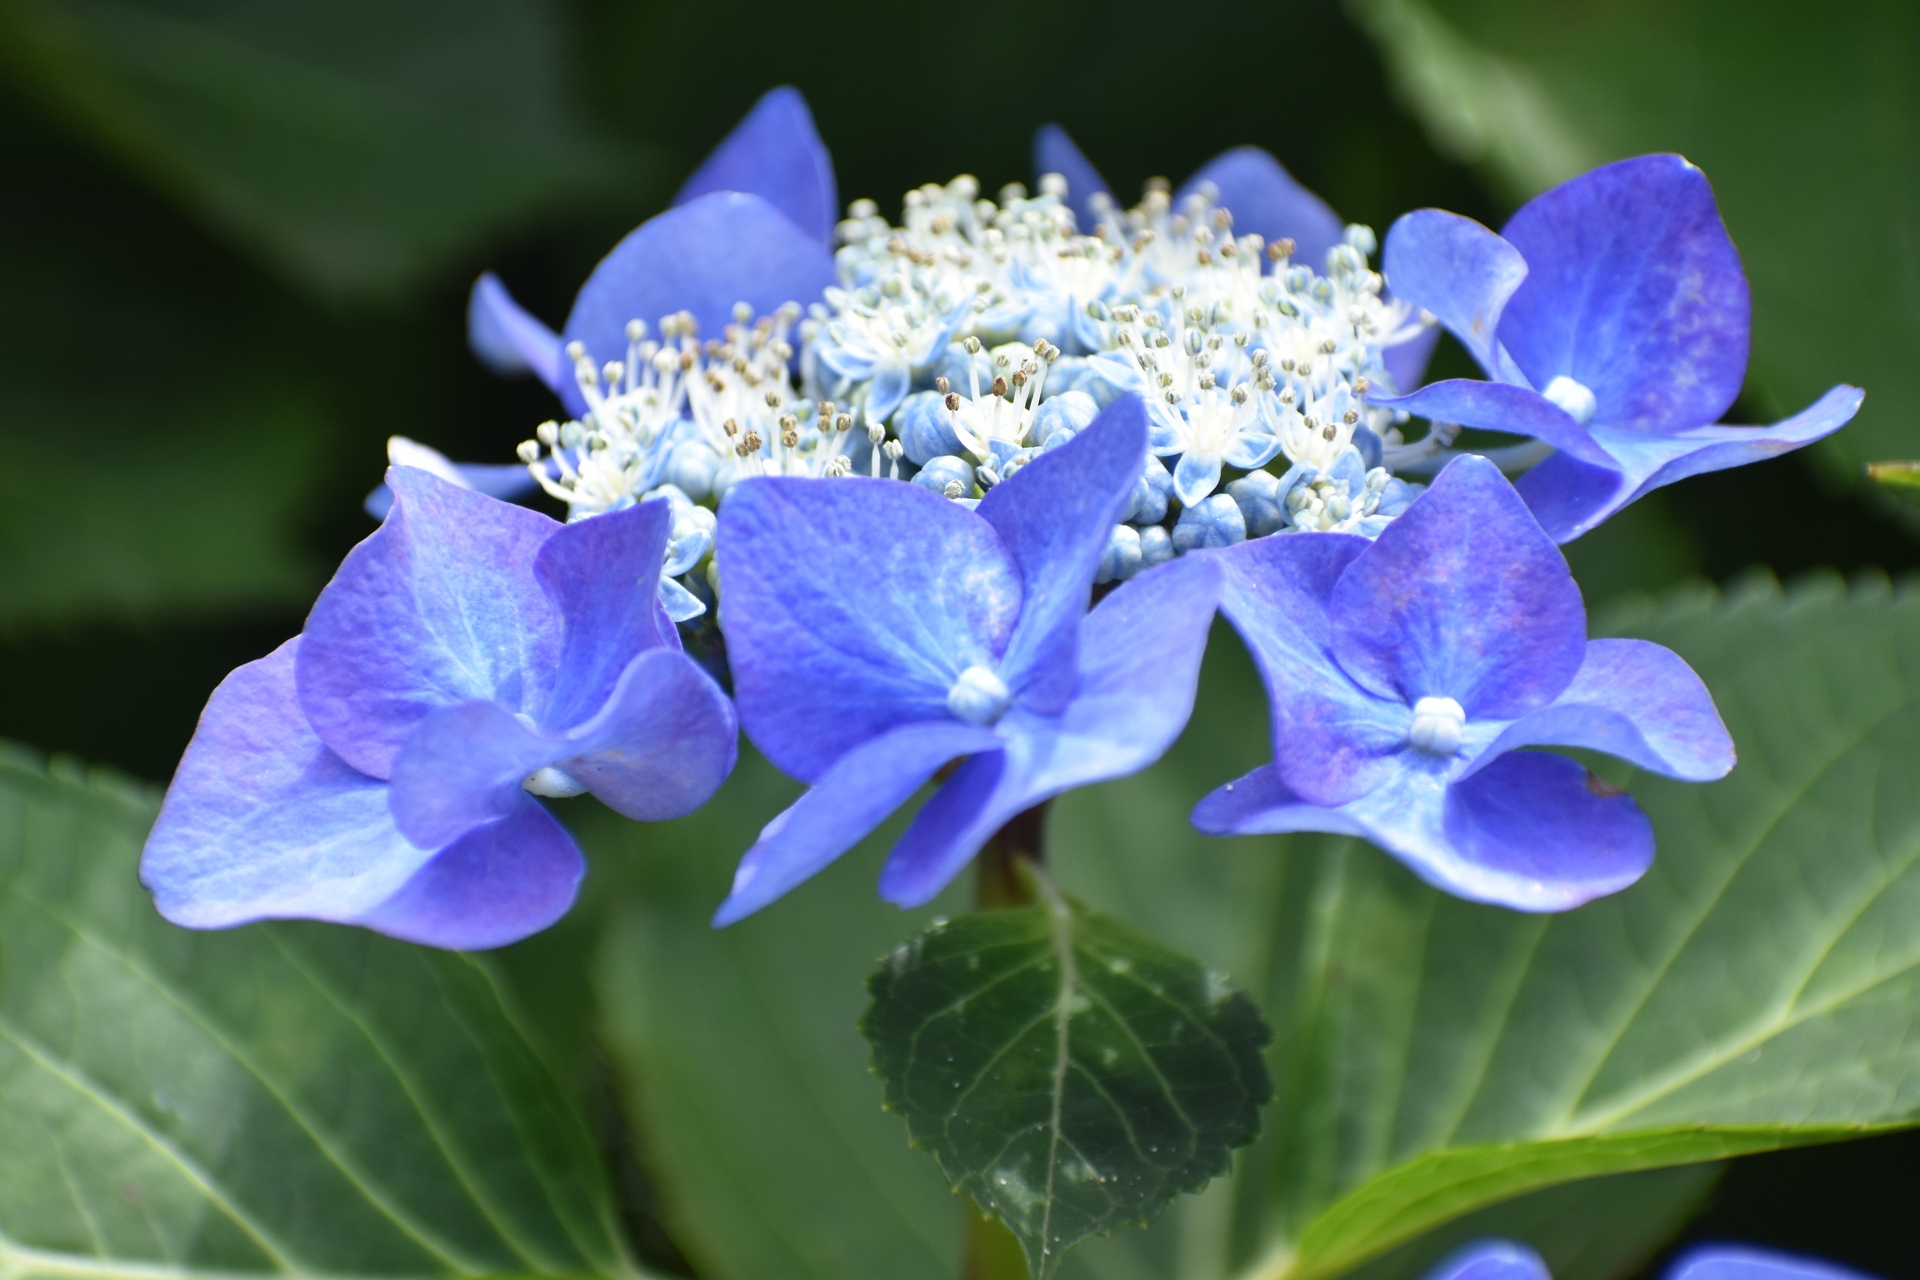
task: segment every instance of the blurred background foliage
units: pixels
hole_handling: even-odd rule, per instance
[[[538,385],[494,380],[464,347],[465,292],[480,269],[497,268],[523,303],[556,324],[597,257],[664,200],[762,90],[799,85],[835,158],[843,200],[870,194],[888,209],[909,186],[973,171],[989,186],[1028,175],[1028,137],[1043,120],[1063,122],[1124,195],[1155,173],[1178,179],[1230,144],[1263,144],[1348,218],[1385,229],[1400,211],[1438,204],[1498,225],[1527,195],[1599,162],[1647,150],[1681,150],[1709,173],[1755,289],[1754,362],[1734,420],[1772,421],[1844,379],[1869,391],[1859,422],[1820,449],[1662,490],[1569,551],[1591,602],[1764,566],[1787,578],[1815,567],[1904,571],[1920,562],[1920,505],[1903,505],[1861,481],[1863,461],[1920,457],[1920,16],[1909,0],[1755,0],[1738,8],[1701,0],[1292,0],[1206,14],[1138,0],[989,0],[960,12],[949,6],[618,3],[594,0],[0,0],[0,682],[0,734],[165,781],[217,679],[294,632],[333,563],[371,528],[359,501],[380,478],[387,435],[405,433],[465,459],[504,460],[552,406]],[[1920,1142],[1893,1138],[1740,1161],[1687,1236],[1736,1237],[1822,1253],[1890,1277],[1920,1277],[1912,1208],[1920,1191]],[[1464,371],[1463,353],[1443,347],[1439,369]]]

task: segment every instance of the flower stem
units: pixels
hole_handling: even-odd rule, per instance
[[[1043,859],[1042,836],[1047,805],[1045,801],[1011,818],[988,842],[976,860],[976,907],[980,909],[1025,906],[1037,901],[1032,886],[1021,872],[1021,863],[1039,864]]]
[[[1042,803],[1015,816],[990,839],[976,860],[976,907],[984,910],[1032,905],[1037,900],[1034,880],[1023,872],[1023,865],[1037,868],[1043,856],[1042,836],[1047,803]],[[969,1199],[962,1197],[966,1220],[963,1280],[1028,1280],[1029,1270],[1020,1243],[1004,1225],[981,1212]]]

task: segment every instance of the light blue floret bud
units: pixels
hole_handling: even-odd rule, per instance
[[[1171,537],[1162,525],[1149,525],[1138,530],[1141,548],[1141,571],[1149,569],[1174,558],[1175,552]]]
[[[678,577],[699,563],[712,548],[716,523],[715,513],[706,508],[688,504],[676,508],[670,530],[666,563],[662,572],[668,577]]]
[[[910,394],[894,418],[895,430],[909,460],[923,466],[936,457],[962,452],[962,444],[953,429],[951,416],[946,409],[941,394],[933,390]]]
[[[1258,538],[1277,532],[1288,524],[1288,516],[1279,478],[1264,470],[1256,470],[1226,486],[1226,492],[1240,508],[1248,537]]]
[[[928,459],[922,468],[913,478],[913,483],[946,496],[949,484],[959,483],[961,497],[972,495],[975,479],[974,468],[960,457],[944,455]]]
[[[1246,523],[1235,500],[1224,493],[1215,493],[1195,506],[1185,509],[1180,516],[1172,533],[1172,542],[1175,550],[1183,554],[1196,549],[1225,547],[1244,541],[1247,536]]]
[[[989,725],[998,720],[1011,701],[1011,692],[1003,681],[989,668],[976,665],[965,669],[950,688],[946,699],[948,710],[958,719],[970,724]]]
[[[1061,443],[1089,425],[1100,411],[1099,406],[1089,394],[1079,391],[1068,391],[1047,397],[1036,412],[1029,438],[1048,448],[1057,447],[1053,439],[1056,433],[1065,432],[1065,438]]]
[[[1134,524],[1156,524],[1165,519],[1173,486],[1173,477],[1159,458],[1149,455],[1146,459],[1141,478],[1136,483],[1123,516],[1126,522]]]
[[[722,464],[722,457],[703,442],[685,441],[673,447],[664,470],[664,479],[682,491],[691,499],[699,500],[713,495],[717,474]]]
[[[1130,526],[1122,524],[1115,527],[1101,556],[1095,579],[1096,583],[1124,580],[1134,575],[1142,565],[1141,540],[1139,532]]]

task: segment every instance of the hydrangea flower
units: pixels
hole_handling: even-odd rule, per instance
[[[1583,602],[1559,551],[1493,462],[1470,456],[1457,459],[1373,541],[1349,535],[1291,533],[1244,543],[1217,557],[1226,573],[1221,609],[1245,639],[1263,673],[1273,708],[1274,762],[1212,793],[1193,812],[1197,828],[1216,836],[1312,830],[1360,836],[1380,845],[1429,882],[1458,896],[1531,911],[1561,911],[1632,884],[1652,862],[1652,827],[1630,796],[1606,786],[1566,756],[1515,749],[1527,746],[1583,747],[1608,752],[1647,770],[1691,781],[1721,778],[1734,764],[1733,746],[1701,681],[1679,657],[1658,645],[1631,639],[1587,640]]]
[[[404,466],[387,477],[398,500],[382,527],[352,551],[317,601],[301,636],[231,674],[212,695],[142,854],[141,876],[166,919],[194,928],[222,928],[264,918],[302,917],[359,924],[411,941],[458,949],[498,946],[546,927],[570,906],[585,864],[571,838],[533,797],[591,794],[638,821],[677,817],[703,804],[732,768],[737,745],[733,711],[719,688],[683,653],[653,589],[668,547],[673,511],[662,501],[567,526]]]
[[[987,839],[1013,816],[1067,789],[1135,772],[1159,757],[1187,721],[1221,577],[1214,563],[1192,558],[1140,575],[1087,610],[1096,571],[1146,455],[1147,424],[1142,404],[1130,397],[993,489],[971,510],[916,485],[872,481],[764,478],[741,481],[726,499],[718,533],[721,609],[743,727],[772,762],[812,788],[766,827],[743,859],[715,923],[730,924],[785,894],[863,838],[952,759],[967,759],[917,815],[881,872],[881,896],[906,907],[928,901],[961,871]]]
[[[1491,381],[1446,380],[1400,397],[1374,397],[1371,402],[1445,422],[1530,436],[1553,451],[1518,486],[1547,532],[1563,543],[1579,536],[1646,492],[1692,475],[1744,464],[1801,447],[1842,427],[1857,413],[1863,393],[1843,383],[1799,414],[1765,429],[1717,424],[1742,387],[1749,349],[1750,300],[1742,266],[1704,174],[1680,156],[1641,156],[1600,167],[1530,201],[1497,235],[1472,220],[1438,210],[1419,210],[1398,220],[1388,236],[1383,266],[1395,292],[1438,316],[1478,360]]]
[[[1663,1280],[1869,1280],[1861,1274],[1828,1262],[1748,1246],[1715,1244],[1692,1248],[1675,1259],[1666,1270]],[[1496,1239],[1477,1242],[1457,1250],[1427,1273],[1424,1280],[1552,1280],[1550,1271],[1537,1253],[1524,1245]]]

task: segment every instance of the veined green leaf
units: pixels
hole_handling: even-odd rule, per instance
[[[136,881],[136,857],[155,809],[152,795],[9,750],[0,760],[0,1152],[0,1274],[169,1280],[216,1275],[632,1275],[594,1146],[479,959],[407,946],[359,930],[295,923],[199,934],[162,923]]]
[[[951,1183],[1015,1232],[1037,1277],[1053,1275],[1066,1251],[1086,1237],[1149,1221],[1178,1194],[1198,1189],[1227,1169],[1231,1150],[1252,1140],[1272,1088],[1260,1055],[1270,1036],[1253,1003],[1215,972],[1123,925],[1070,902],[1043,877],[1034,876],[1040,900],[1031,906],[968,914],[930,927],[898,948],[868,983],[875,999],[861,1027],[874,1047],[874,1068],[887,1084],[887,1107],[904,1117],[915,1145],[935,1155]]]

